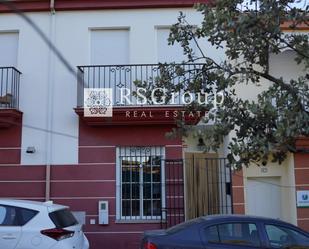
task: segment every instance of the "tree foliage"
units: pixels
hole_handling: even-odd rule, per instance
[[[255,8],[247,7],[244,0],[216,0],[213,5],[201,4],[196,6],[197,11],[201,13],[203,18],[201,25],[197,27],[188,23],[185,15],[181,12],[176,24],[172,27],[169,39],[169,44],[180,43],[188,59],[187,63],[203,63],[202,67],[194,69],[194,73],[184,70],[182,66],[166,64],[161,65],[161,76],[150,88],[165,86],[167,92],[178,91],[192,91],[196,94],[205,92],[214,97],[217,91],[224,92],[224,102],[203,121],[208,125],[203,126],[203,131],[196,136],[204,138],[205,144],[205,150],[218,150],[227,135],[235,133],[228,145],[229,152],[228,157],[231,164],[237,168],[248,166],[253,163],[266,165],[269,160],[280,163],[284,161],[288,153],[296,151],[295,141],[299,136],[309,136],[309,91],[308,87],[309,73],[309,54],[308,33],[298,31],[299,26],[308,26],[308,4],[304,8],[292,7],[296,0],[269,0],[251,1],[250,5]],[[301,74],[294,78],[288,80],[283,77],[270,73],[269,56],[277,55],[287,49],[293,51],[295,63],[303,70]],[[248,100],[239,96],[236,91],[237,87],[246,87],[250,90],[250,85],[264,87],[255,100]],[[214,48],[222,48],[225,52],[225,59],[220,61],[210,56],[208,51],[203,51],[201,43],[208,40]],[[210,109],[214,106],[203,106],[195,101],[188,108],[195,110]],[[181,124],[177,133],[186,134],[189,127]],[[184,77],[183,81],[176,84],[171,83],[174,77]],[[287,25],[291,31],[287,32],[282,29],[282,25]]]

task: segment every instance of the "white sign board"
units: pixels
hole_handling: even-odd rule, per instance
[[[297,191],[297,207],[309,207],[309,190],[307,191]]]

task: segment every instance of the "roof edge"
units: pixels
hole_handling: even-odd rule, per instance
[[[212,0],[113,0],[59,0],[55,0],[55,10],[58,11],[88,10],[116,9],[131,9],[154,8],[169,8],[192,7],[198,3],[210,3]],[[20,11],[27,12],[37,12],[50,11],[50,0],[13,0],[8,3],[13,6]],[[0,4],[0,13],[11,13],[16,12],[9,7],[8,8],[8,4]]]

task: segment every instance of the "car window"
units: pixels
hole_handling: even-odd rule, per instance
[[[1,206],[0,217],[1,222],[0,225],[3,226],[15,226],[19,223],[17,221],[16,208],[8,206]]]
[[[286,227],[274,225],[265,225],[265,229],[268,237],[269,243],[272,248],[309,248],[309,237],[308,237],[301,233],[293,229],[288,228]]]
[[[78,222],[69,209],[63,209],[59,210],[49,213],[49,216],[57,228],[63,228],[71,226],[78,224]]]
[[[0,208],[0,226],[22,226],[24,225],[34,217],[38,212],[38,211],[28,209],[20,208],[21,207],[5,206],[1,205]]]
[[[207,241],[210,243],[219,243],[220,241],[219,237],[218,228],[217,226],[213,226],[206,228],[206,233]]]
[[[6,208],[2,206],[0,206],[0,225],[3,223],[6,215]]]
[[[22,208],[18,208],[18,212],[17,213],[19,217],[18,222],[19,220],[19,225],[23,226],[24,225],[30,221],[30,220],[39,212],[34,210]]]
[[[250,246],[254,246],[259,247],[260,245],[260,240],[257,228],[255,224],[251,223],[224,223],[226,224],[221,224],[209,227],[205,231],[208,244],[209,243],[217,243],[230,244]]]

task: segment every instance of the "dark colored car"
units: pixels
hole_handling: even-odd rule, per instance
[[[145,232],[140,249],[255,249],[259,248],[270,249],[309,249],[309,233],[291,224],[278,220],[266,218],[241,215],[215,215],[202,217],[179,224],[166,230],[155,230]]]

